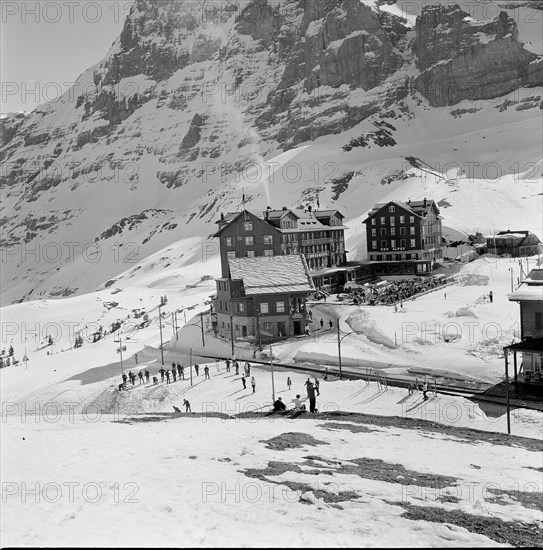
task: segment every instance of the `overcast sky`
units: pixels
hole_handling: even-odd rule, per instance
[[[123,22],[133,2],[110,0],[1,0],[1,54],[2,112],[31,111],[39,104],[53,99],[60,93],[64,93],[82,72],[102,59],[121,30]]]

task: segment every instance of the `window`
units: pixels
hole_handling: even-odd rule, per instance
[[[393,226],[390,231],[391,231],[391,236],[395,236],[396,234],[396,230]]]
[[[387,242],[386,240],[382,240],[381,243],[381,247],[382,249],[386,249],[387,247]]]
[[[255,256],[255,251],[251,250],[247,250],[246,253],[246,257],[250,258],[254,258]]]
[[[410,228],[410,235],[415,235],[415,228],[416,227],[412,226]]]
[[[226,245],[227,247],[231,247],[235,246],[235,239],[232,237],[227,237],[226,240]]]
[[[264,235],[263,238],[263,243],[267,245],[273,244],[273,235]]]
[[[389,212],[395,212],[395,208],[392,204],[390,207],[389,205]]]
[[[236,258],[236,254],[235,251],[228,251],[227,254],[227,258],[228,260],[232,260]]]
[[[381,217],[380,219],[380,223],[383,224],[385,224],[385,217]]]
[[[541,330],[543,327],[543,318],[542,320],[543,314],[540,312],[535,312],[535,329],[537,330]]]
[[[396,240],[391,240],[391,248],[394,249],[396,248]]]
[[[265,249],[264,252],[264,256],[265,256],[269,257],[274,255],[274,253],[273,249]]]
[[[371,223],[371,225],[376,225],[376,219],[374,218],[372,218]]]
[[[261,303],[260,306],[260,313],[269,313],[269,307],[268,303]]]
[[[253,229],[253,223],[251,222],[244,222],[244,230],[247,231],[252,231]]]
[[[390,225],[393,226],[395,225],[395,219],[396,218],[392,217],[390,219]]]
[[[393,260],[392,259],[392,255],[391,254],[387,254],[386,256],[386,260],[389,261]]]
[[[385,228],[381,228],[381,236],[386,236],[386,230]]]
[[[277,313],[281,313],[285,312],[285,303],[283,302],[277,302],[276,305],[276,309]]]
[[[254,245],[254,236],[246,236],[245,239],[245,244],[249,246],[252,245]]]
[[[377,241],[373,240],[375,241],[372,241],[372,249],[377,249]]]
[[[406,233],[406,228],[404,227],[400,227],[400,235],[405,235]]]
[[[404,224],[405,222],[405,216],[400,216],[400,224]]]
[[[239,312],[243,312],[244,310],[244,304],[242,303],[236,303],[236,311]]]
[[[410,242],[410,246],[411,248],[415,248],[416,246],[416,241],[415,239],[411,239]]]
[[[372,229],[371,232],[371,236],[374,237],[376,236],[376,229]]]
[[[401,248],[405,248],[406,244],[406,240],[405,239],[401,239],[403,240],[400,240],[400,246]]]
[[[415,219],[414,216],[410,216],[410,223],[415,223]]]

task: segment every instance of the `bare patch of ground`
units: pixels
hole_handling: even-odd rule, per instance
[[[468,514],[459,510],[448,511],[438,507],[416,506],[406,502],[391,502],[390,504],[401,506],[406,510],[401,516],[412,521],[424,521],[451,524],[465,529],[472,533],[481,534],[499,543],[512,545],[516,547],[543,547],[543,530],[537,525],[518,522],[506,522],[498,518]]]
[[[325,429],[336,430],[345,430],[350,431],[353,433],[369,433],[376,432],[379,430],[373,430],[363,425],[359,424],[352,424],[336,422],[328,422],[319,426]]]
[[[328,445],[329,443],[322,441],[316,439],[310,435],[298,432],[287,432],[265,441],[260,441],[265,444],[268,449],[278,450],[282,451],[287,449],[303,447],[307,445],[311,446],[324,445]]]
[[[536,491],[526,491],[504,490],[497,488],[488,488],[489,492],[498,496],[491,498],[486,498],[487,501],[504,505],[509,505],[511,500],[515,501],[527,508],[543,511],[543,494],[536,487]]]

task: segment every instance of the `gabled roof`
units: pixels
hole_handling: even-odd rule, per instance
[[[283,209],[279,210],[273,210],[269,209],[271,210],[264,211],[262,218],[266,221],[266,214],[269,220],[277,220],[282,218],[289,213],[293,214],[295,217],[299,218],[298,214],[292,210],[288,209],[284,210]]]
[[[239,218],[243,213],[248,213],[252,215],[257,218],[259,218],[259,216],[253,212],[246,210],[241,210],[243,211],[232,213],[227,213],[224,217],[224,219],[220,219],[214,222],[218,224],[222,222],[227,222],[221,227],[220,227],[218,231],[211,236],[218,237],[221,232],[235,220]]]
[[[345,216],[338,210],[333,210],[329,209],[331,210],[317,210],[313,211],[313,212],[317,218],[322,217],[330,217],[336,214],[338,214],[341,218],[345,218]]]
[[[439,209],[434,200],[426,200],[426,206],[423,201],[411,201],[407,203],[400,201],[389,201],[385,203],[378,203],[373,206],[372,210],[368,212],[368,217],[363,222],[367,221],[374,216],[384,208],[390,205],[396,205],[403,209],[420,218],[424,217],[433,206],[434,206],[439,214]]]
[[[285,255],[279,256],[229,259],[230,274],[232,279],[242,279],[243,281],[246,295],[274,294],[288,292],[309,292],[315,289],[304,258],[299,255]]]

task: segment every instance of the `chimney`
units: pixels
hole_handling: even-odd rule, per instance
[[[423,203],[423,204],[424,209],[427,205],[427,200],[428,199],[424,198]]]
[[[308,207],[308,212],[312,212],[312,207],[310,204]]]
[[[287,209],[286,205],[285,207],[284,205],[282,208],[283,211],[286,211]]]
[[[267,220],[269,219],[269,206],[264,213],[264,219]]]

